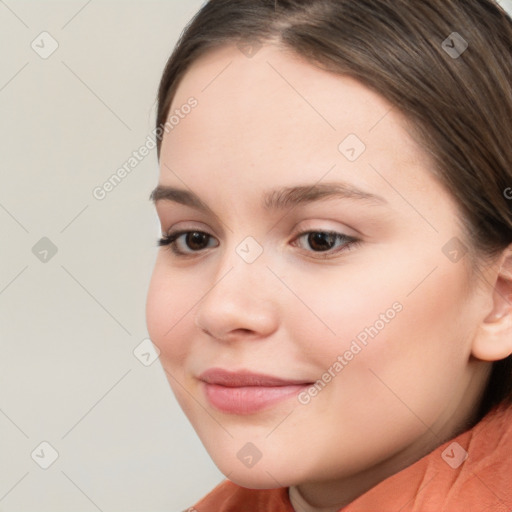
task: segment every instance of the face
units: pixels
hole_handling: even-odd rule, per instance
[[[409,136],[405,120],[381,97],[351,78],[331,75],[286,51],[267,45],[250,58],[234,46],[226,46],[199,59],[187,72],[174,97],[170,115],[179,109],[183,116],[163,138],[156,208],[163,232],[173,242],[159,249],[147,299],[147,325],[176,398],[217,466],[234,482],[253,488],[290,486],[320,480],[334,480],[392,468],[421,455],[453,433],[472,410],[478,391],[478,364],[470,354],[482,297],[469,286],[469,265],[459,243],[462,238],[455,201],[433,176],[431,162]],[[241,378],[244,371],[274,377],[281,381]],[[198,101],[194,109],[182,109],[192,96]],[[204,374],[213,368],[229,372],[227,381],[217,372]]]

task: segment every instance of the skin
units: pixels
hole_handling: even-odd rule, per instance
[[[155,202],[163,234],[180,228],[211,234],[206,248],[185,256],[175,255],[168,246],[159,249],[147,297],[147,326],[175,396],[216,465],[231,481],[249,488],[287,487],[295,511],[336,511],[384,479],[407,466],[470,425],[494,359],[505,357],[512,349],[503,339],[510,330],[502,325],[510,313],[508,303],[500,298],[509,291],[509,281],[500,274],[502,259],[474,274],[467,255],[454,264],[441,249],[453,238],[463,239],[456,202],[431,173],[432,163],[408,134],[406,121],[384,99],[351,78],[331,75],[289,52],[268,43],[250,59],[231,44],[202,56],[186,73],[173,100],[171,112],[193,96],[199,101],[197,108],[164,137],[161,151],[159,184],[192,191],[213,211],[213,215],[173,201]],[[293,397],[265,411],[247,415],[223,414],[206,400],[198,374],[211,367],[258,372],[289,379],[318,380],[349,347],[356,336],[398,302],[403,308],[306,406]],[[271,212],[262,206],[262,193],[273,188],[344,182],[384,199],[380,202],[349,198],[330,198]],[[329,254],[313,249],[301,232],[335,231],[361,240],[348,248],[341,239]],[[337,148],[348,134],[357,134],[367,149],[352,163]],[[264,250],[253,263],[245,263],[235,248],[250,235]],[[263,454],[258,463],[249,469],[236,457],[239,450],[249,441]],[[188,250],[183,236],[178,248]]]

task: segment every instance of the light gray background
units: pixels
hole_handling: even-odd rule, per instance
[[[102,201],[95,200],[91,191],[110,177],[145,141],[154,124],[156,91],[163,67],[182,29],[203,2],[188,0],[144,1],[24,1],[0,0],[0,235],[0,511],[180,511],[190,506],[223,479],[176,402],[158,360],[148,368],[134,357],[133,350],[148,335],[145,323],[145,299],[157,249],[158,219],[147,197],[159,178],[155,149]],[[54,464],[44,471],[30,456],[42,441],[48,441],[60,454]],[[45,30],[58,42],[59,48],[47,59],[41,58],[30,45]],[[31,251],[40,238],[48,237],[59,251],[44,264]]]
[[[145,298],[157,249],[158,219],[147,197],[159,178],[155,149],[102,201],[93,198],[92,190],[106,181],[143,143],[154,126],[156,89],[164,65],[182,29],[203,2],[199,0],[108,1],[104,0],[30,1],[0,0],[0,234],[0,512],[58,511],[180,511],[192,505],[224,478],[210,459],[175,400],[158,360],[146,367],[132,352],[148,336],[145,323]],[[31,250],[45,236],[57,247],[57,253],[43,262]],[[50,39],[40,40],[44,30],[60,45],[46,60],[30,47],[33,40],[48,50]],[[51,456],[49,448],[38,446],[46,440],[60,455],[47,470],[38,466]],[[512,11],[512,0],[502,0],[501,4]]]

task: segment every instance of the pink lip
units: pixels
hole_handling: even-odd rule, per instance
[[[258,374],[246,371],[231,372],[218,368],[212,368],[202,373],[199,378],[203,383],[203,389],[206,397],[211,405],[223,412],[234,414],[250,414],[268,408],[281,401],[292,397],[313,383],[302,380],[290,380],[262,374]]]

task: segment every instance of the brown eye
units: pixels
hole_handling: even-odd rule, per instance
[[[190,232],[186,234],[185,239],[186,246],[193,251],[198,251],[203,249],[207,247],[210,237],[211,236],[207,234],[202,232]]]
[[[158,245],[163,246],[168,246],[174,254],[184,256],[194,254],[209,248],[219,246],[218,241],[213,236],[201,231],[180,231],[166,235],[158,241]]]
[[[315,251],[325,251],[329,250],[333,248],[335,244],[337,239],[337,235],[333,233],[321,232],[313,232],[308,234],[307,241],[310,247]]]
[[[327,231],[310,231],[301,233],[297,236],[293,244],[298,246],[312,253],[324,253],[335,254],[351,247],[359,242],[359,240],[342,233]]]

